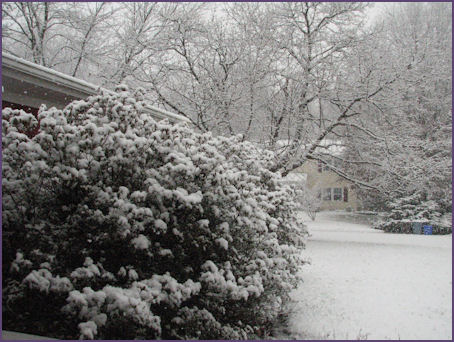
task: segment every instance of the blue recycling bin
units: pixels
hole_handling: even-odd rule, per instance
[[[430,225],[425,225],[423,226],[424,234],[425,235],[432,235],[433,231],[433,227]]]

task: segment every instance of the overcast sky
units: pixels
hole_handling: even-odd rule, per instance
[[[379,16],[386,7],[391,5],[394,3],[384,2],[372,2],[373,6],[367,10],[367,13],[369,17],[369,24],[373,23],[375,20],[379,18]]]

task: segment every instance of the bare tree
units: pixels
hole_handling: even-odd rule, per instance
[[[284,3],[276,6],[276,30],[278,43],[288,58],[282,73],[287,80],[286,87],[290,85],[300,93],[296,106],[292,107],[294,120],[292,124],[294,128],[289,137],[289,143],[285,152],[276,163],[275,170],[281,170],[284,175],[298,167],[308,159],[317,159],[327,163],[319,151],[327,146],[325,141],[330,140],[341,141],[345,131],[344,126],[362,113],[359,107],[363,103],[368,102],[384,90],[389,83],[393,82],[394,76],[388,79],[377,77],[381,70],[373,65],[355,70],[353,74],[348,74],[350,65],[357,63],[355,56],[359,51],[364,57],[364,45],[369,35],[361,32],[361,27],[365,5],[360,3]],[[338,173],[347,178],[347,173],[338,169]]]
[[[146,74],[152,70],[144,70],[145,65],[152,66],[159,60],[165,48],[164,45],[168,39],[167,30],[168,24],[165,17],[175,11],[177,4],[169,3],[139,2],[133,2],[131,3],[121,3],[116,17],[118,28],[116,29],[110,42],[110,53],[106,55],[108,63],[103,63],[101,68],[103,75],[103,84],[111,86],[124,82],[134,83],[138,79],[142,80],[141,72]]]
[[[55,66],[59,64],[68,64],[69,73],[73,76],[78,76],[81,72],[81,68],[86,60],[91,60],[92,62],[106,54],[105,50],[107,46],[106,42],[109,38],[108,29],[112,23],[110,20],[115,11],[111,7],[109,3],[101,2],[99,3],[67,3],[60,10],[61,15],[65,20],[61,23],[64,28],[61,34],[62,42],[61,46],[55,54]],[[68,50],[69,56],[65,59],[59,60],[58,56],[66,50]]]
[[[48,62],[48,58],[46,55],[48,45],[53,37],[49,33],[53,26],[59,23],[58,17],[54,9],[56,4],[49,2],[2,2],[2,49],[10,53],[17,55],[16,48],[23,53],[30,56],[33,62],[46,66]]]
[[[73,3],[33,2],[2,3],[2,37],[4,50],[17,56],[29,59],[38,64],[53,68],[70,75],[86,78],[91,78],[87,69],[92,69],[108,51],[106,43],[109,39],[108,31],[112,26],[111,20],[114,10],[110,4],[104,3]]]
[[[164,18],[169,24],[167,32],[166,55],[158,63],[158,72],[144,72],[140,80],[151,83],[150,89],[157,95],[160,102],[172,110],[187,117],[202,131],[212,130],[217,133],[235,134],[232,124],[233,111],[238,100],[236,88],[238,84],[235,72],[242,53],[233,33],[227,25],[202,17],[205,4],[180,4],[174,12]],[[156,70],[156,65],[145,64],[151,70]]]
[[[363,127],[368,129],[351,135],[348,142],[348,152],[350,156],[370,162],[351,166],[353,172],[360,178],[375,186],[383,194],[389,197],[400,197],[417,192],[424,194],[427,198],[436,200],[445,210],[451,206],[452,170],[452,118],[451,114],[452,108],[452,62],[451,47],[452,31],[451,4],[446,3],[430,4],[401,4],[388,8],[383,17],[383,32],[370,43],[375,46],[374,55],[381,55],[388,67],[383,71],[397,76],[395,82],[372,102],[373,106],[368,106]]]

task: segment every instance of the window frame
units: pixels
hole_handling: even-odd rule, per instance
[[[323,188],[322,193],[322,200],[325,201],[332,201],[332,188]],[[329,193],[329,199],[328,196],[328,191]]]
[[[334,187],[336,188],[332,188],[332,201],[334,201],[339,202],[343,200],[343,189],[340,187]],[[336,191],[337,189],[337,193],[336,195]]]

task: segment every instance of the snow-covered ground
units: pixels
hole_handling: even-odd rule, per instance
[[[316,220],[307,222],[311,236],[307,244],[306,254],[311,260],[311,264],[304,267],[304,283],[292,294],[297,303],[288,328],[291,338],[303,339],[452,339],[452,235],[444,236],[436,236],[389,234],[373,229],[368,224],[349,223],[336,212],[318,213]]]

